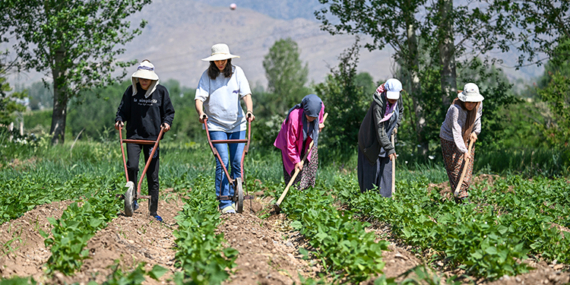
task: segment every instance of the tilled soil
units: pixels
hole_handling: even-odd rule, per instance
[[[290,228],[283,214],[272,217],[264,220],[258,217],[264,207],[271,207],[267,203],[259,198],[252,201],[246,200],[244,204],[244,212],[240,214],[232,214],[224,215],[222,224],[218,227],[218,231],[224,234],[228,246],[238,250],[237,267],[228,281],[224,284],[287,284],[300,283],[299,275],[314,277],[313,269],[318,270],[318,267],[311,267],[310,261],[303,260],[297,249],[305,243],[298,233]]]
[[[174,265],[175,245],[172,231],[178,227],[174,218],[182,208],[183,203],[175,193],[171,193],[171,189],[160,191],[170,197],[164,201],[161,197],[158,212],[165,222],[161,223],[150,217],[146,201],[142,201],[139,209],[130,217],[120,215],[108,224],[107,227],[97,232],[89,242],[86,248],[90,253],[90,258],[85,260],[81,270],[73,276],[68,277],[58,272],[51,277],[44,275],[44,265],[52,253],[44,247],[44,239],[39,234],[36,228],[36,219],[39,228],[49,233],[52,227],[47,221],[47,217],[59,218],[64,210],[72,201],[57,202],[37,207],[20,218],[5,224],[0,229],[0,243],[4,244],[15,236],[21,235],[23,247],[0,258],[0,272],[4,278],[15,276],[32,276],[35,280],[49,284],[70,284],[76,282],[84,284],[91,280],[102,283],[112,271],[116,260],[120,263],[119,268],[128,272],[142,262],[147,262],[146,269],[150,269],[156,264],[171,270],[158,282],[148,277],[144,284],[165,284],[175,270]],[[14,242],[11,247],[17,246]]]
[[[49,250],[45,248],[44,239],[40,234],[40,229],[49,234],[52,226],[47,219],[49,217],[59,218],[67,207],[73,201],[61,201],[37,206],[32,210],[27,212],[21,217],[5,223],[0,226],[0,276],[4,278],[16,275],[19,276],[34,276],[36,279],[42,275],[42,268],[51,254]]]
[[[90,259],[85,260],[81,270],[71,277],[67,277],[56,273],[51,282],[60,284],[77,282],[84,283],[93,280],[100,284],[111,274],[116,260],[120,262],[120,268],[124,271],[129,271],[135,268],[141,262],[147,262],[145,269],[149,270],[156,264],[166,268],[170,271],[162,277],[160,281],[156,281],[147,276],[144,284],[167,284],[169,279],[177,269],[174,268],[175,240],[172,233],[177,227],[175,217],[182,208],[184,202],[174,193],[170,193],[169,198],[165,201],[161,199],[159,203],[158,213],[163,219],[163,223],[158,222],[155,218],[150,216],[146,200],[140,201],[140,208],[130,217],[120,215],[108,224],[107,227],[97,232],[89,242],[86,248],[90,253]],[[160,192],[166,194],[172,190],[168,189]]]

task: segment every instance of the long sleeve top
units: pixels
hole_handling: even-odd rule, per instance
[[[386,115],[386,110],[390,110],[383,85],[381,85],[376,91],[373,96],[373,101],[361,124],[358,135],[359,148],[370,163],[374,163],[377,159],[382,147],[388,156],[396,152],[391,143],[388,133],[391,120],[383,120]],[[402,97],[400,97],[397,102],[399,115],[397,121],[391,123],[396,123],[395,128],[399,128],[400,125],[403,119],[404,111],[404,107]]]
[[[467,153],[467,148],[463,139],[462,132],[462,127],[465,123],[467,116],[467,111],[462,109],[461,107],[454,104],[452,104],[449,108],[447,112],[445,120],[442,125],[440,131],[440,138],[444,139],[448,141],[454,141],[458,149],[462,153]],[[473,132],[479,135],[481,131],[481,118],[483,105],[481,101],[476,117],[474,125],[472,132]]]
[[[121,121],[126,122],[127,136],[128,139],[137,139],[156,140],[160,132],[160,127],[162,123],[168,123],[171,127],[174,117],[175,111],[170,99],[169,94],[166,88],[159,84],[150,96],[145,98],[145,92],[138,92],[133,96],[133,85],[129,86],[126,90],[117,111],[115,121]],[[140,84],[136,84],[136,89],[141,90]]]
[[[304,139],[303,130],[303,120],[304,112],[302,108],[291,111],[289,116],[289,120],[285,120],[282,124],[281,129],[274,143],[274,146],[282,150],[283,163],[287,172],[291,173],[294,169],[295,164],[301,161],[301,153],[303,149],[303,143]],[[323,122],[324,111],[325,107],[323,103],[318,116],[319,123]],[[312,140],[309,136],[305,142],[305,148],[309,145]],[[312,149],[306,158],[310,160]]]

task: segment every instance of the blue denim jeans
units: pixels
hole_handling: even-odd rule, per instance
[[[245,145],[245,143],[233,143],[229,144],[214,144],[214,146],[217,150],[226,168],[230,171],[228,167],[230,160],[231,162],[231,170],[230,174],[233,180],[234,179],[241,176],[241,160]],[[216,163],[215,187],[217,196],[234,196],[234,189],[229,184],[229,182],[224,172],[219,160],[215,157]],[[245,131],[231,133],[227,133],[222,131],[211,131],[209,132],[211,140],[245,139]],[[219,202],[219,208],[222,209],[231,205],[233,201],[229,200],[223,200]]]

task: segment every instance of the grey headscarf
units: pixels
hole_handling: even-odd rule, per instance
[[[318,143],[319,129],[319,116],[322,106],[322,100],[318,96],[314,94],[310,94],[303,98],[301,104],[296,105],[290,109],[286,119],[287,122],[290,114],[293,110],[303,108],[305,114],[311,117],[317,117],[313,122],[308,122],[305,115],[302,117],[303,127],[303,140],[306,140],[308,136],[312,138],[314,142],[314,147],[316,147]]]

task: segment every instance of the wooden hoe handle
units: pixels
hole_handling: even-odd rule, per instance
[[[394,199],[395,189],[395,168],[396,158],[394,158],[394,160],[392,162],[392,186],[391,191],[392,195],[392,199]],[[395,149],[394,136],[395,136],[393,132],[392,131],[391,140],[392,144]]]
[[[465,160],[465,164],[461,174],[460,179],[458,183],[454,192],[454,195],[456,198],[461,188],[461,186],[463,182],[469,162],[469,158],[468,158],[466,159]],[[469,144],[468,151],[467,153],[471,153],[471,150],[474,143],[474,140],[471,140]]]

